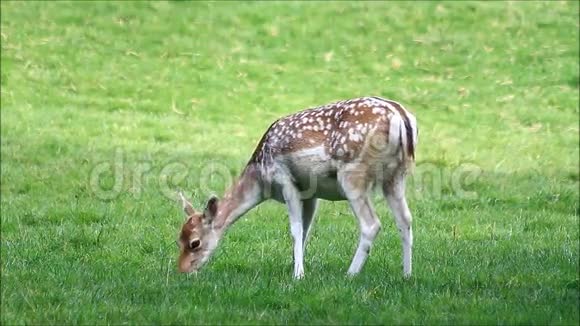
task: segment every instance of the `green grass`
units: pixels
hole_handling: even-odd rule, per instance
[[[579,31],[579,2],[233,2],[187,2],[59,3],[1,1],[1,212],[2,324],[232,324],[577,324],[579,320]],[[323,202],[307,252],[305,280],[292,280],[292,252],[285,207],[267,202],[232,226],[213,259],[197,277],[177,274],[175,239],[182,217],[177,201],[167,191],[185,188],[199,209],[211,192],[221,193],[230,177],[242,168],[266,128],[275,118],[307,107],[364,95],[378,95],[398,100],[416,114],[420,126],[417,171],[451,172],[441,175],[441,183],[411,177],[408,192],[415,230],[414,275],[408,282],[402,279],[400,242],[385,204],[377,197],[377,206],[384,227],[361,275],[351,280],[345,276],[359,233],[346,203]],[[462,196],[454,189],[451,174],[468,162],[481,169],[478,177],[462,179],[465,188],[477,196]],[[105,190],[119,177],[118,191],[108,198],[91,181],[92,172],[108,163],[120,163],[118,174],[104,173],[98,181]],[[225,171],[206,178],[208,163],[217,162]],[[148,168],[141,179],[137,170]]]

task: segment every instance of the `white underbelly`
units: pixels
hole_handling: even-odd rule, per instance
[[[302,199],[317,198],[334,201],[345,200],[347,197],[344,192],[341,185],[338,181],[338,176],[348,170],[356,171],[358,168],[355,163],[345,163],[334,160],[327,154],[322,146],[320,146],[290,153],[277,158],[274,170],[275,172],[270,179],[274,188],[273,198],[283,202],[282,193],[282,188],[289,183],[296,187],[300,191]],[[370,177],[382,179],[386,177],[394,167],[381,165],[382,161],[392,161],[396,163],[395,157],[390,158],[384,153],[379,153],[366,162],[362,167]]]
[[[346,198],[335,176],[334,177],[320,176],[314,176],[307,180],[298,183],[298,186],[304,198],[317,198],[334,201],[345,200]]]
[[[319,198],[329,200],[344,200],[345,197],[337,180],[337,165],[325,151],[323,147],[315,147],[304,150],[297,151],[280,158],[277,163],[280,168],[276,170],[280,173],[287,174],[288,178],[279,178],[291,181],[300,190],[302,199],[311,198]]]

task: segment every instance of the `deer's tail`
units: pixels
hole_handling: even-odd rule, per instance
[[[392,101],[388,101],[393,111],[394,115],[392,117],[394,120],[391,125],[391,134],[390,141],[397,142],[402,152],[402,158],[407,168],[413,168],[415,161],[416,148],[418,143],[418,128],[417,121],[414,115],[405,109],[403,106],[396,102]]]

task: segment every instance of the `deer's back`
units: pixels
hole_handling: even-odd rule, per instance
[[[336,176],[344,168],[373,169],[379,166],[393,169],[409,160],[414,158],[414,147],[416,143],[416,119],[398,103],[376,97],[363,97],[329,104],[309,109],[281,118],[272,124],[258,145],[249,163],[259,167],[267,179],[276,178],[277,174],[288,174],[299,187],[317,177],[318,188],[336,189]],[[325,197],[333,197],[331,193]]]

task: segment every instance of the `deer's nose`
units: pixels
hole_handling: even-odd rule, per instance
[[[187,263],[183,264],[180,264],[178,269],[180,273],[189,273],[196,272],[196,269],[195,269],[193,264],[191,263]]]
[[[193,271],[193,260],[190,254],[184,253],[182,254],[181,254],[178,260],[178,271],[182,273],[188,273]]]
[[[188,273],[190,269],[191,268],[186,265],[180,264],[178,270],[181,273]],[[190,264],[189,266],[191,266]]]

